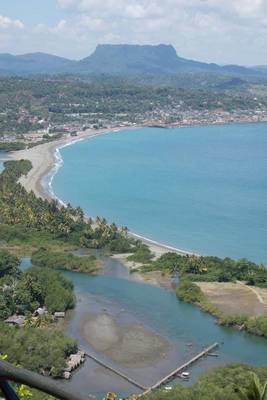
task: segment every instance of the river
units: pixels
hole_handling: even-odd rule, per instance
[[[200,373],[213,366],[233,362],[249,363],[259,365],[266,365],[267,349],[267,340],[228,328],[219,326],[215,323],[215,319],[194,306],[177,301],[174,291],[134,281],[121,263],[111,258],[103,257],[102,261],[104,266],[103,274],[96,276],[71,272],[63,272],[73,282],[77,299],[76,308],[69,315],[66,324],[66,333],[77,338],[80,347],[108,362],[144,385],[149,386],[200,351],[204,347],[215,342],[220,342],[218,358],[210,357],[203,359],[190,369],[191,376],[190,383],[194,382]],[[167,340],[170,346],[165,358],[156,363],[142,368],[126,368],[113,362],[94,350],[85,340],[81,334],[81,320],[89,313],[100,313],[104,311],[113,316],[123,325],[133,323],[141,324],[147,329],[157,333]],[[123,396],[133,393],[138,393],[137,389],[112,373],[108,372],[94,362],[87,360],[84,366],[76,372],[70,382],[64,383],[85,394],[93,394],[100,399],[108,391],[114,391]],[[29,265],[29,258],[24,258],[22,264],[23,269]]]

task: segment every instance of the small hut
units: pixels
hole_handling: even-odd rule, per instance
[[[40,316],[47,314],[46,308],[44,307],[40,307],[38,308],[34,311],[33,316],[37,317]]]
[[[23,315],[13,315],[11,316],[4,321],[6,323],[13,326],[19,326],[19,327],[23,326],[25,320],[25,316]]]
[[[54,315],[55,318],[65,318],[65,312],[55,312]]]

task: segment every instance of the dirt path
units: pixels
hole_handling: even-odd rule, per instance
[[[260,303],[264,305],[267,305],[262,297],[254,287],[246,285],[246,284],[240,281],[237,281],[238,284],[249,289],[250,290],[256,295]]]

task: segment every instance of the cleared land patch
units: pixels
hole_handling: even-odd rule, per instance
[[[220,310],[226,314],[241,314],[253,316],[258,316],[267,313],[267,289],[262,289],[253,287],[254,290],[244,284],[227,282],[228,283],[210,282],[196,282],[203,292],[208,298],[210,302]],[[263,299],[264,302],[259,301],[259,297]],[[255,291],[261,296],[258,297]]]

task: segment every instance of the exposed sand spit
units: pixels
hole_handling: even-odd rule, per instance
[[[102,353],[113,361],[125,367],[134,368],[139,368],[149,366],[165,357],[171,345],[164,338],[152,331],[146,329],[140,324],[132,324],[122,325],[116,321],[117,320],[105,312],[100,314],[88,314],[83,320],[81,324],[81,331],[82,335],[93,348],[94,350]]]

